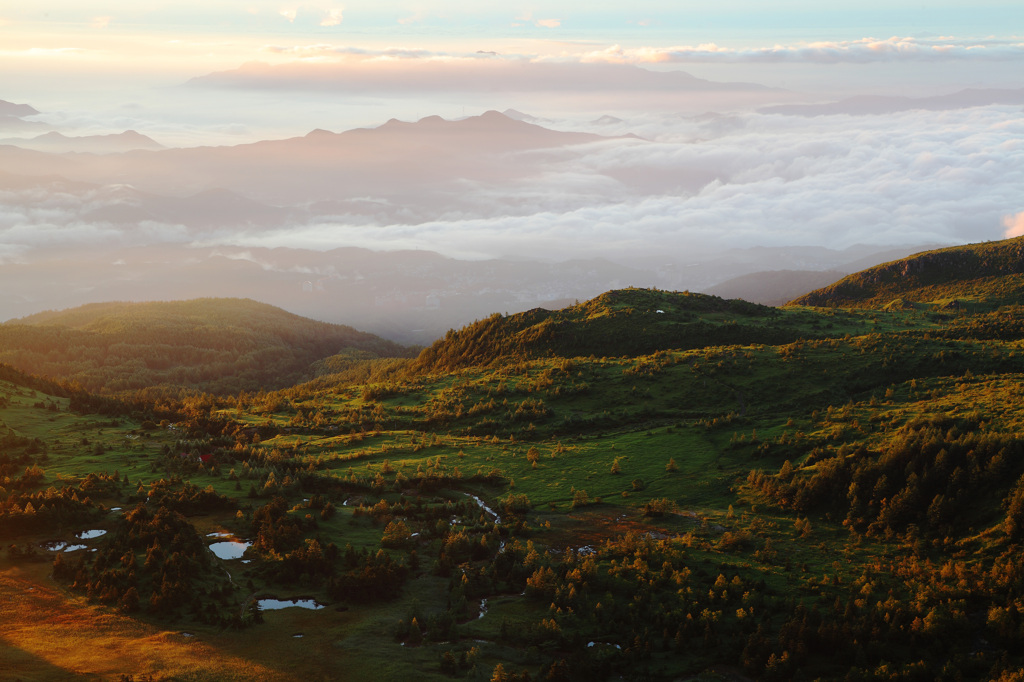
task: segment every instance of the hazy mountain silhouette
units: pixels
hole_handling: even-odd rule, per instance
[[[536,161],[528,162],[516,157],[519,152],[586,143],[606,139],[594,134],[556,131],[512,119],[494,110],[482,115],[452,122],[433,115],[411,124],[393,119],[378,128],[349,130],[340,134],[316,129],[305,136],[226,147],[204,147],[125,152],[121,154],[62,156],[8,146],[0,148],[0,170],[21,174],[52,175],[102,184],[128,183],[142,191],[189,196],[216,186],[270,203],[285,204],[336,200],[348,197],[383,196],[405,205],[423,205],[427,211],[448,205],[465,192],[459,182],[504,183],[535,172]]]
[[[33,115],[41,113],[33,107],[27,104],[18,104],[3,100],[0,100],[0,117],[7,116],[20,118]]]
[[[764,305],[780,306],[809,291],[824,287],[844,277],[848,273],[831,270],[822,271],[802,270],[773,270],[753,273],[734,278],[707,289],[706,293],[728,299],[741,299]]]
[[[540,120],[529,114],[524,113],[512,108],[509,108],[501,113],[505,116],[514,120],[530,122],[535,122]]]
[[[185,87],[201,87],[266,90],[329,90],[333,92],[370,93],[437,91],[530,92],[658,91],[663,92],[767,92],[777,89],[753,83],[709,81],[682,71],[653,71],[629,64],[536,62],[515,60],[497,62],[479,61],[468,63],[410,63],[402,70],[342,65],[295,63],[272,65],[256,62],[245,64],[236,69],[210,73],[187,81]]]
[[[702,290],[706,293],[729,299],[737,298],[765,305],[780,306],[810,291],[823,288],[850,274],[893,260],[938,247],[934,245],[920,245],[893,247],[882,247],[860,244],[839,251],[818,247],[798,247],[737,249],[697,267],[702,271],[717,273],[719,277],[717,283]],[[722,276],[736,272],[745,266],[748,271],[724,280]],[[771,270],[752,269],[765,263],[777,267]]]
[[[28,121],[23,118],[41,113],[33,107],[27,104],[17,104],[0,99],[0,131],[17,132],[50,128],[47,124],[35,121]]]
[[[835,102],[819,104],[791,104],[771,106],[759,109],[759,113],[807,116],[836,115],[842,114],[855,115],[878,115],[910,110],[946,110],[993,105],[1015,105],[1024,104],[1024,88],[1019,89],[965,89],[952,94],[921,98],[916,98],[893,96],[874,96],[868,95],[852,97]]]
[[[155,150],[166,148],[149,137],[132,130],[116,134],[83,136],[67,136],[56,131],[50,132],[31,138],[14,138],[0,139],[0,144],[12,145],[32,150],[56,153],[78,152],[100,154],[117,153],[140,149]]]

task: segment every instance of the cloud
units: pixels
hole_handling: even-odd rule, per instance
[[[895,36],[885,39],[866,38],[850,41],[825,41],[763,47],[739,48],[725,47],[712,43],[670,47],[646,47],[624,48],[618,45],[587,53],[581,56],[582,61],[604,61],[619,63],[807,63],[825,64],[893,62],[944,62],[962,60],[979,61],[990,60],[995,61],[1024,60],[1024,41],[994,39],[972,40],[952,37],[920,38]]]
[[[133,202],[131,188],[76,189],[68,186],[0,189],[0,253],[17,253],[66,243],[194,243],[235,248],[288,247],[327,250],[350,245],[382,250],[423,249],[458,257],[481,258],[509,255],[550,258],[643,256],[683,260],[695,250],[756,246],[816,245],[839,249],[856,244],[949,244],[1024,235],[1019,189],[1024,183],[1024,119],[1006,107],[977,107],[953,111],[907,111],[871,117],[820,117],[809,119],[758,114],[684,116],[647,113],[610,124],[554,121],[550,127],[588,129],[601,133],[634,131],[650,140],[614,139],[577,146],[514,153],[501,158],[501,168],[511,172],[492,179],[477,173],[437,175],[428,191],[399,191],[384,184],[347,197],[339,184],[330,214],[293,211],[276,222],[191,227],[150,221],[137,225],[90,220],[105,208]],[[288,170],[297,185],[305,183],[302,168]],[[231,189],[245,194],[245,183]]]
[[[265,45],[259,49],[264,52],[280,55],[288,55],[300,59],[320,59],[329,58],[349,60],[356,62],[389,61],[400,59],[406,60],[448,58],[453,56],[449,53],[421,48],[391,47],[373,49],[320,43],[321,44],[291,45]],[[266,65],[257,64],[242,68],[242,70],[255,70],[268,69]]]
[[[343,10],[339,8],[334,8],[326,10],[326,15],[320,22],[320,26],[327,27],[336,26],[341,24],[343,20]]]
[[[90,24],[92,28],[99,29],[103,29],[107,27],[110,23],[113,17],[109,16],[99,16],[94,18]]]
[[[279,9],[279,14],[291,23],[309,23],[318,25],[322,27],[332,27],[342,24],[344,8],[331,3],[317,2],[307,2],[297,5],[287,5]]]
[[[1002,223],[1005,228],[1004,238],[1011,238],[1024,236],[1024,211],[1003,217]]]
[[[561,52],[545,54],[502,53],[482,59],[483,54],[402,46],[372,48],[324,43],[313,45],[274,44],[263,48],[272,64],[248,64],[236,69],[211,73],[191,80],[190,85],[253,89],[324,90],[405,96],[411,92],[558,92],[679,91],[690,89],[754,90],[753,84],[713,82],[696,78],[681,70],[686,64],[718,66],[718,79],[740,81],[769,78],[773,83],[785,82],[784,73],[800,81],[818,79],[826,92],[876,87],[885,92],[894,92],[891,81],[912,70],[919,94],[938,93],[942,83],[957,83],[957,87],[1009,87],[1018,68],[1024,68],[1024,41],[968,40],[953,38],[893,38],[879,40],[868,38],[852,41],[814,42],[766,47],[738,48],[708,44],[667,47],[612,45],[598,50],[586,45],[563,46]],[[861,70],[850,69],[848,80],[832,78],[827,69],[803,70],[803,65],[859,65]],[[900,64],[906,68],[887,76],[877,74],[879,64]],[[954,63],[966,65],[956,78],[939,76]],[[403,60],[402,69],[381,70],[381,65],[396,59]],[[528,25],[555,25],[558,20],[530,19]],[[304,68],[303,61],[321,64],[315,71]],[[775,104],[785,99],[777,91]],[[907,92],[904,86],[894,91]]]
[[[720,91],[769,92],[771,88],[745,83],[722,83],[701,79],[681,71],[656,71],[625,63],[581,62],[571,59],[533,59],[519,55],[495,55],[475,53],[462,55],[407,48],[372,50],[342,46],[269,46],[263,49],[270,53],[294,55],[298,60],[280,64],[250,63],[233,70],[216,72],[190,80],[187,86],[261,90],[300,90],[382,94],[387,93],[406,98],[411,92],[487,93],[510,92],[607,93],[620,91],[649,92]]]
[[[6,187],[0,185],[0,252],[25,254],[34,250],[73,245],[89,246],[138,245],[157,243],[186,243],[194,237],[184,225],[146,219],[125,223],[91,219],[91,215],[111,209],[118,209],[134,205],[137,194],[130,187],[114,185],[104,187],[70,184],[63,181],[41,179],[36,181],[26,180],[22,186]]]
[[[930,38],[893,36],[885,39],[867,38],[847,41],[814,41],[785,45],[742,47],[722,46],[714,43],[674,46],[643,46],[625,47],[616,44],[600,49],[585,47],[573,49],[561,44],[557,54],[504,54],[503,59],[535,63],[555,61],[566,64],[664,65],[669,64],[863,64],[889,63],[1008,62],[1024,61],[1024,40],[987,38],[978,40],[942,36]],[[325,5],[314,7],[303,5],[284,8],[280,13],[293,22],[303,12],[312,12],[321,21],[341,20],[343,11]],[[389,49],[376,49],[337,45],[319,45],[324,55],[344,56],[357,54],[370,57],[386,54]],[[561,27],[561,19],[535,19],[530,11],[516,17],[517,24],[548,28]],[[469,59],[473,54],[405,47],[408,56],[426,58],[440,53],[451,58]],[[401,24],[415,23],[426,18],[422,11],[397,20]],[[308,45],[287,47],[274,46],[283,53],[308,49]]]
[[[397,23],[404,26],[422,22],[426,17],[426,13],[422,11],[417,11],[412,14],[402,17],[397,20]]]
[[[93,51],[82,48],[73,47],[39,48],[33,47],[34,48],[21,49],[0,50],[0,57],[19,58],[65,58],[71,56],[78,56],[87,54]]]
[[[535,21],[535,26],[545,28],[557,28],[561,26],[561,20],[557,19],[542,19]]]
[[[435,250],[451,256],[481,258],[504,254],[564,257],[684,254],[694,249],[809,244],[840,248],[856,244],[961,243],[1001,237],[997,228],[1024,182],[1024,148],[1011,142],[1024,128],[1011,113],[991,108],[949,112],[909,112],[868,119],[794,119],[747,114],[727,124],[715,119],[651,119],[635,128],[639,133],[659,133],[665,142],[612,141],[549,153],[537,152],[538,175],[503,186],[461,185],[467,200],[438,217],[407,223],[359,223],[342,219],[232,236],[240,245],[269,247],[291,245],[323,250],[344,244],[383,249],[415,248]],[[1024,214],[1015,214],[1002,225],[1024,229]]]

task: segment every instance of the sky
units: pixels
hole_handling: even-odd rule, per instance
[[[254,62],[279,65],[290,61],[360,63],[370,60],[459,60],[494,52],[505,59],[623,61],[660,69],[683,68],[701,77],[723,79],[748,77],[771,86],[837,86],[834,70],[855,84],[864,79],[886,89],[905,72],[903,87],[928,89],[937,85],[1000,84],[1020,65],[1024,41],[1024,6],[1013,1],[838,2],[725,0],[713,3],[640,0],[628,3],[561,1],[557,2],[425,1],[334,2],[330,1],[271,2],[263,0],[146,2],[8,2],[0,2],[0,55],[6,64],[0,84],[5,90],[38,91],[39,75],[57,79],[52,89],[78,93],[98,87],[109,93],[115,85],[169,86],[190,77]],[[847,66],[867,67],[862,75]]]
[[[0,144],[15,144],[48,131],[76,137],[137,131],[168,147],[229,146],[304,136],[315,128],[336,132],[438,115],[450,121],[508,109],[545,128],[603,135],[606,141],[547,151],[506,151],[499,161],[519,174],[503,180],[457,172],[438,180],[438,191],[397,194],[383,184],[324,204],[324,197],[276,195],[242,179],[201,187],[202,173],[184,169],[164,187],[114,175],[94,186],[47,190],[19,180],[0,185],[0,264],[40,259],[57,246],[290,247],[320,252],[344,246],[427,249],[455,258],[643,258],[671,253],[676,260],[739,247],[943,245],[1024,234],[1024,2],[1012,1],[723,1],[545,2],[187,0],[138,2],[0,2],[0,100],[31,105],[42,113],[0,124]],[[173,198],[227,186],[247,201],[267,203],[283,218],[243,229],[178,209],[130,227],[109,217],[156,203],[125,188]],[[0,172],[22,173],[24,158],[0,146]],[[1000,89],[1011,94],[956,95],[966,89]],[[312,167],[294,172],[315,185],[317,170]],[[831,109],[798,110],[786,107],[835,103]]]
[[[838,2],[726,0],[717,3],[638,1],[629,3],[589,2],[393,1],[368,2],[233,0],[154,2],[16,2],[0,0],[0,100],[30,103],[45,113],[41,119],[71,134],[109,133],[137,126],[170,145],[233,143],[300,134],[317,127],[333,130],[378,125],[392,116],[406,120],[433,114],[455,117],[510,107],[549,117],[566,117],[597,110],[627,112],[720,110],[757,104],[751,97],[698,98],[660,92],[658,97],[624,97],[615,89],[602,90],[601,66],[631,64],[652,72],[680,71],[718,82],[749,82],[786,91],[794,98],[826,99],[855,94],[926,96],[970,88],[1018,88],[1024,68],[1024,4],[1009,1],[955,2]],[[570,81],[538,89],[525,85],[511,95],[510,76],[525,66],[590,65],[594,68]],[[264,73],[263,85],[202,90],[182,85],[209,74],[239,69]],[[363,85],[332,89],[314,85],[315,75],[332,69]],[[284,95],[270,74],[285,71],[293,84]],[[590,84],[590,92],[579,94],[579,84]]]

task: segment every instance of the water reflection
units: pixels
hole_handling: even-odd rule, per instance
[[[88,540],[96,538],[106,534],[107,530],[101,530],[97,529],[95,530],[91,530],[83,531],[75,535],[79,540]]]
[[[258,604],[261,610],[277,610],[292,607],[296,607],[314,610],[323,609],[324,605],[317,602],[313,599],[300,599],[282,600],[269,598],[258,600]]]
[[[209,548],[219,559],[226,560],[233,560],[241,558],[246,550],[251,546],[252,542],[228,541],[224,541],[211,544]]]

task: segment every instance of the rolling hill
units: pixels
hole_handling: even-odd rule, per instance
[[[428,371],[446,370],[475,365],[484,365],[517,358],[600,356],[637,356],[665,350],[740,344],[783,344],[802,338],[815,338],[842,321],[857,324],[845,315],[823,315],[810,311],[785,311],[736,299],[728,300],[705,294],[639,289],[626,289],[607,292],[589,301],[553,311],[540,308],[508,316],[496,314],[448,334],[423,351],[414,364],[415,368]]]
[[[59,680],[74,676],[209,680],[345,678],[355,680],[846,680],[1024,679],[1022,547],[1024,543],[1024,363],[1018,338],[1002,334],[1022,304],[1014,262],[1019,240],[932,252],[867,271],[828,306],[777,309],[711,296],[638,289],[615,290],[565,309],[491,317],[449,334],[406,365],[388,364],[377,341],[313,363],[318,379],[272,391],[134,400],[112,418],[55,386],[0,367],[0,658],[15,677]],[[147,355],[186,343],[267,366],[342,332],[247,301],[203,300],[176,304],[108,305],[36,316],[10,328],[65,335],[51,362],[85,338],[103,339],[108,357],[119,358],[116,337],[137,356],[103,365],[112,380],[127,380]],[[865,306],[893,296],[919,296],[886,309]],[[98,342],[75,356],[98,361]],[[222,371],[198,360],[189,371]],[[941,310],[949,296],[970,303]],[[362,371],[372,361],[388,371]]]
[[[1012,239],[959,246],[929,251],[879,265],[848,276],[828,286],[803,295],[791,301],[792,305],[881,309],[893,304],[926,303],[941,305],[972,303],[989,308],[1004,304],[1021,304],[1024,291],[1024,236]]]
[[[408,357],[412,351],[392,342],[345,326],[313,321],[248,299],[198,299],[190,301],[92,304],[68,310],[44,312],[0,325],[0,360],[26,372],[77,383],[93,391],[116,392],[158,387],[225,393],[287,386],[313,375],[313,365],[346,349],[365,351],[377,357]]]

